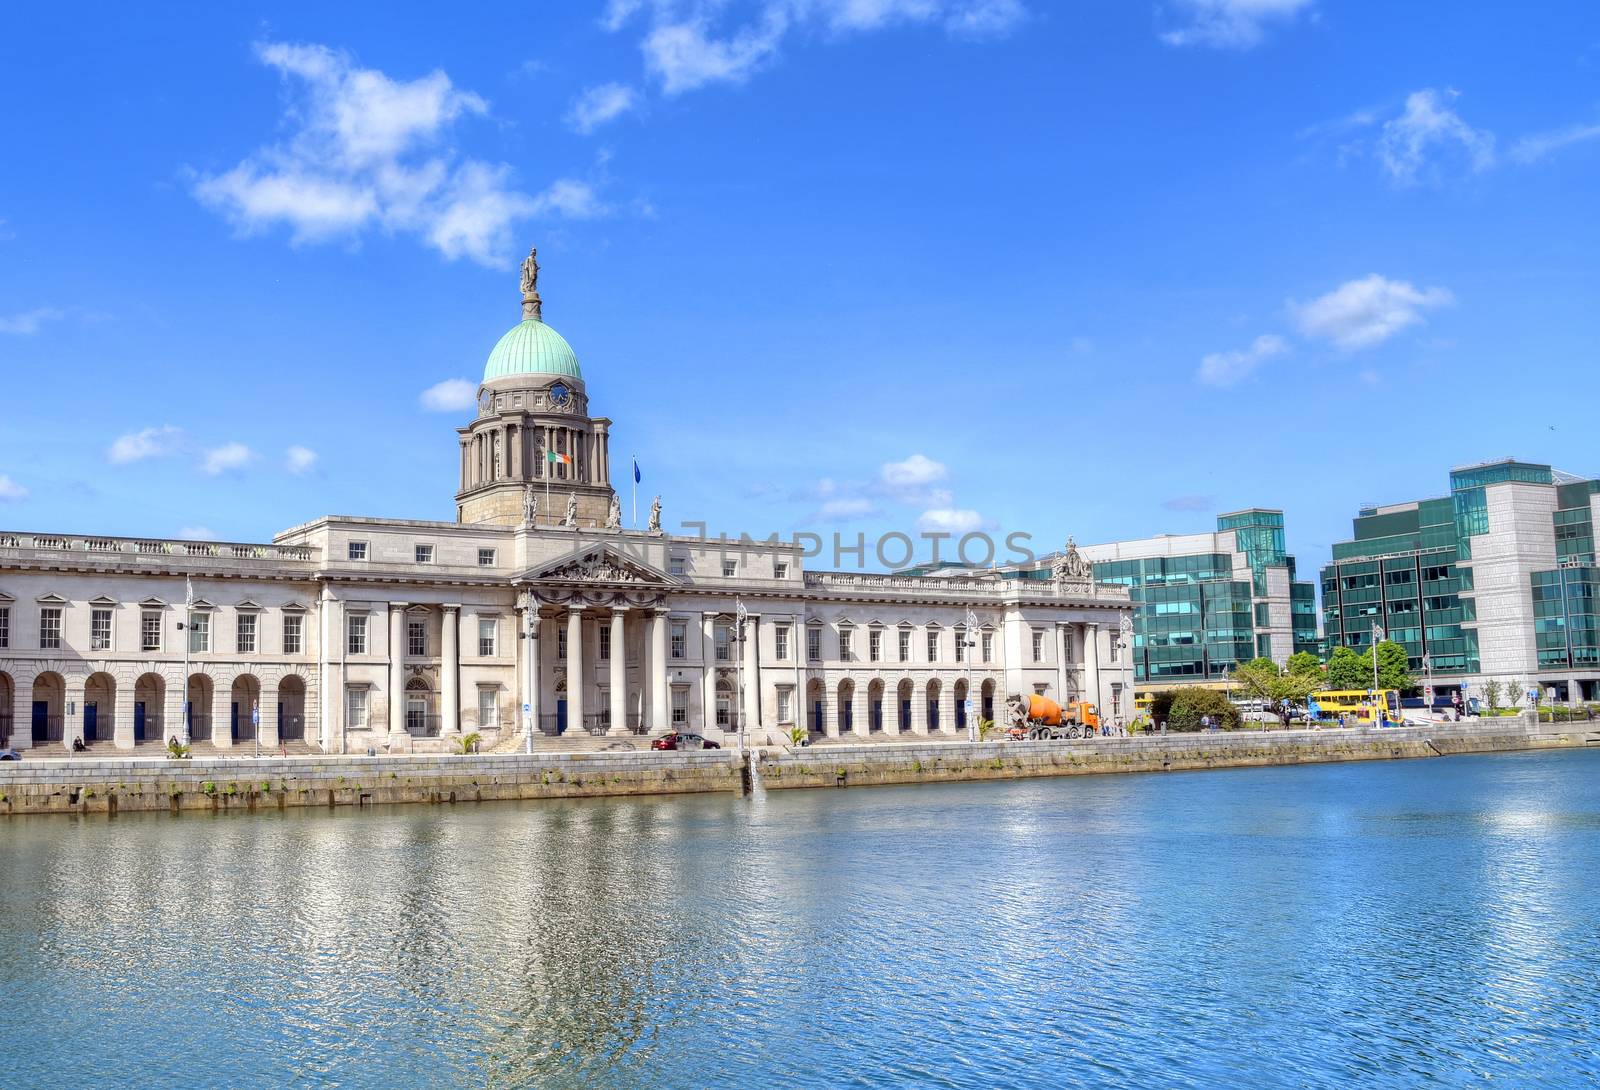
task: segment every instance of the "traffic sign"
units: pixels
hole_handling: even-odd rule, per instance
[[[253,702],[251,712],[251,721],[253,726],[259,726],[260,721],[259,708],[258,702]]]
[[[525,702],[522,706],[522,710],[525,714],[531,712],[531,705]]]

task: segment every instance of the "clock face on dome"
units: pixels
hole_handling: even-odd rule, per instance
[[[553,405],[563,405],[567,402],[570,392],[564,383],[558,382],[549,387],[549,394],[550,400]]]

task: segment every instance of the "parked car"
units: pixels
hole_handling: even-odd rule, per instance
[[[652,741],[651,746],[652,750],[685,750],[713,750],[721,748],[720,744],[710,740],[699,734],[674,731]]]
[[[21,756],[20,752],[12,748],[4,748],[0,750],[0,761],[13,761],[20,760]]]

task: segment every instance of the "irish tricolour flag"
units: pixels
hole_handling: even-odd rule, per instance
[[[572,465],[572,459],[570,455],[558,452],[550,449],[547,453],[547,462],[551,464],[559,464]]]

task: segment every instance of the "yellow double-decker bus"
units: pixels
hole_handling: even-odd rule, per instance
[[[1336,720],[1344,717],[1368,725],[1384,722],[1397,724],[1403,721],[1400,711],[1400,696],[1396,689],[1380,690],[1327,690],[1312,692],[1310,699],[1309,710],[1313,718],[1325,720]]]

